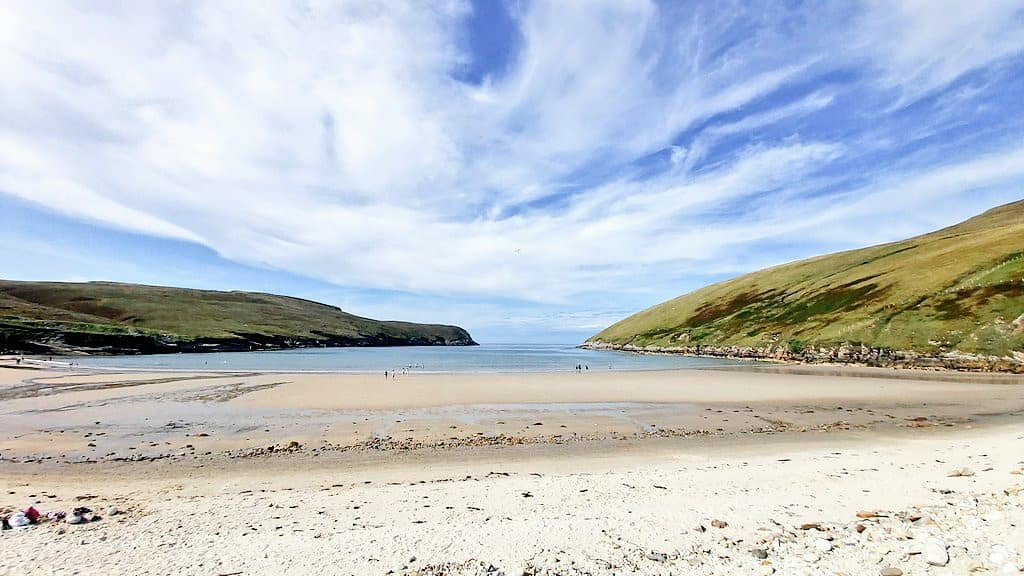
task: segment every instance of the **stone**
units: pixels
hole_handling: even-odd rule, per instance
[[[663,553],[653,552],[649,552],[646,554],[646,558],[653,561],[663,563],[667,561],[667,555]]]
[[[751,549],[751,553],[754,558],[765,560],[768,556],[768,552],[764,549]]]
[[[833,545],[830,541],[823,539],[818,539],[814,541],[813,545],[815,549],[821,552],[829,552],[833,549]]]
[[[943,566],[947,565],[949,561],[949,557],[946,545],[943,541],[936,538],[929,538],[924,543],[922,550],[922,557],[927,564],[934,566]]]
[[[106,514],[109,516],[114,516],[120,513],[120,510],[115,506],[111,506],[107,508]]]
[[[955,469],[948,473],[946,477],[970,477],[975,475],[974,471],[966,467]]]
[[[880,576],[902,576],[903,572],[900,568],[894,567],[887,567],[880,570]]]
[[[715,528],[722,529],[728,526],[728,523],[724,521],[716,519],[715,519],[711,521],[711,526]]]

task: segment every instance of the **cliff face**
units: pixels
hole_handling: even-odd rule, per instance
[[[0,281],[0,351],[45,354],[147,354],[162,353],[265,350],[310,347],[439,345],[460,346],[476,344],[467,331],[456,326],[420,324],[374,320],[351,315],[337,308],[306,300],[260,293],[206,291],[112,283],[41,283]]]
[[[930,366],[966,369],[1017,370],[1024,350],[1024,200],[996,208],[953,227],[895,243],[821,256],[748,274],[689,293],[626,318],[586,341],[589,346],[810,362],[833,361],[885,366]]]

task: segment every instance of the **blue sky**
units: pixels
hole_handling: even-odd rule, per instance
[[[368,2],[141,2],[119,3],[11,2],[0,5],[0,226],[0,278],[47,280],[112,280],[219,289],[261,290],[315,299],[369,316],[465,325],[480,341],[578,341],[625,315],[714,281],[793,259],[907,237],[960,221],[993,206],[1024,197],[1024,4],[1018,1],[792,2],[500,2]]]

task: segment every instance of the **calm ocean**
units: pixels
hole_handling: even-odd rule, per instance
[[[644,355],[624,352],[583,350],[569,344],[486,344],[472,347],[316,348],[279,351],[92,357],[78,357],[71,359],[84,367],[141,370],[196,370],[314,372],[378,372],[408,368],[413,372],[475,373],[486,372],[502,373],[572,371],[578,363],[594,371],[619,371],[681,369],[744,364],[740,361],[667,355]]]

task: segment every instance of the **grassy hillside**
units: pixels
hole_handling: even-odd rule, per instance
[[[17,350],[61,351],[65,348],[110,348],[114,351],[175,351],[204,345],[208,348],[235,349],[329,345],[471,344],[472,340],[466,330],[453,326],[377,321],[349,314],[335,307],[290,297],[248,292],[223,292],[101,282],[65,283],[0,281],[0,349]],[[136,349],[137,345],[169,348],[165,350]]]
[[[647,309],[617,323],[591,338],[588,343],[664,347],[707,346],[787,347],[794,352],[809,346],[830,346],[846,343],[931,354],[953,351],[1002,356],[1024,349],[1024,200],[992,210],[953,227],[900,242],[822,256],[759,271],[707,287]]]

